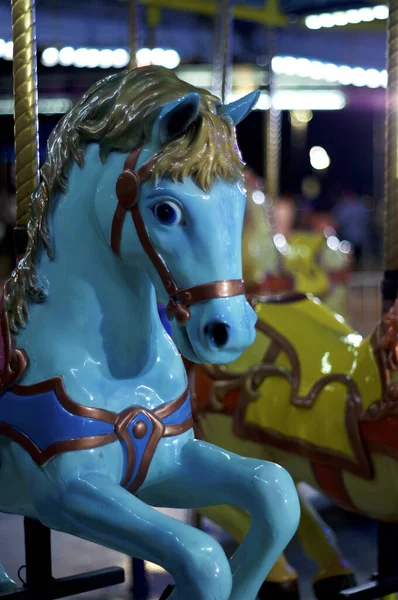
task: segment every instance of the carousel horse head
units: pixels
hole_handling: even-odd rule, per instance
[[[99,245],[106,244],[115,261],[114,268],[138,277],[153,284],[158,298],[167,308],[168,316],[172,323],[174,341],[185,356],[195,362],[225,363],[234,360],[254,341],[256,316],[246,300],[242,272],[241,239],[246,199],[242,173],[243,164],[236,143],[234,127],[250,112],[258,97],[257,91],[229,105],[224,105],[212,94],[183,82],[171,71],[158,67],[144,67],[113,75],[95,84],[75,107],[63,118],[50,137],[48,159],[42,170],[43,183],[36,194],[49,195],[67,189],[75,198],[84,191],[84,202],[79,205],[97,231]],[[47,228],[37,224],[45,246],[51,250]],[[41,223],[51,213],[46,206],[36,223]]]

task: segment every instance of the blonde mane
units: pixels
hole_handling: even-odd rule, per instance
[[[199,117],[184,134],[163,147],[161,157],[157,162],[152,177],[157,178],[165,176],[175,181],[181,181],[190,176],[203,190],[209,190],[216,177],[232,182],[241,179],[243,165],[237,145],[233,126],[215,112],[220,100],[208,92],[181,81],[172,71],[154,66],[125,71],[108,77],[96,83],[70,111],[60,121],[49,137],[46,160],[40,171],[40,184],[31,197],[27,252],[5,285],[4,305],[9,317],[10,328],[15,332],[28,322],[28,300],[41,303],[46,297],[46,291],[39,283],[35,265],[39,249],[44,248],[52,258],[52,243],[48,221],[48,217],[51,201],[55,201],[57,191],[66,192],[68,180],[68,167],[73,159],[82,167],[84,160],[84,149],[89,141],[99,142],[101,160],[105,162],[110,151],[127,152],[150,138],[154,121],[162,106],[191,92],[200,94],[201,101]]]

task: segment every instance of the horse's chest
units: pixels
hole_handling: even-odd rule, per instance
[[[186,391],[177,400],[162,405],[154,410],[135,405],[125,409],[119,413],[81,405],[73,401],[66,392],[62,378],[58,377],[32,386],[14,386],[0,396],[0,434],[12,439],[25,449],[40,467],[58,455],[87,449],[99,448],[114,442],[119,442],[123,452],[123,475],[120,483],[134,494],[144,481],[156,448],[161,438],[174,436],[189,430],[192,426],[191,410],[189,395]]]

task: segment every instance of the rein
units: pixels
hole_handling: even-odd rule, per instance
[[[165,262],[153,246],[138,206],[141,184],[148,180],[153,171],[159,156],[155,156],[137,170],[134,170],[142,147],[137,147],[131,151],[125,162],[123,171],[118,178],[116,185],[116,192],[118,200],[118,204],[113,218],[111,234],[111,247],[114,253],[120,257],[120,251],[123,227],[125,218],[128,210],[131,214],[134,225],[141,244],[156,270],[162,282],[169,297],[167,308],[167,315],[170,320],[174,318],[181,325],[186,324],[191,316],[189,307],[198,302],[206,301],[211,299],[226,298],[245,294],[244,281],[240,279],[230,280],[220,280],[182,289],[179,288]]]

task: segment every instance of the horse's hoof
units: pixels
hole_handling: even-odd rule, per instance
[[[173,585],[168,585],[167,587],[162,594],[159,600],[165,600],[169,597],[175,586]]]
[[[335,600],[341,591],[349,589],[357,585],[356,579],[354,574],[343,574],[330,577],[317,581],[313,585],[313,591],[317,600]]]
[[[259,591],[258,596],[259,600],[299,600],[299,593],[298,586],[296,578],[295,580],[291,580],[282,582],[265,581]]]

